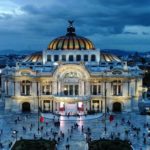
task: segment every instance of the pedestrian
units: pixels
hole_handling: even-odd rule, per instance
[[[34,139],[36,139],[36,135],[34,133]]]
[[[117,133],[118,137],[120,137],[120,132]]]
[[[144,137],[143,143],[146,144],[146,137]]]
[[[3,133],[3,129],[0,129],[0,137]]]
[[[17,124],[17,119],[14,120],[15,124]]]
[[[17,118],[18,121],[20,121],[19,115]]]
[[[115,126],[117,129],[118,124],[116,121]]]
[[[70,145],[68,144],[66,144],[66,150],[69,150],[70,149]]]
[[[110,137],[113,141],[114,135],[114,134],[112,132]]]
[[[41,127],[41,131],[43,131],[44,127],[42,125]]]
[[[127,124],[130,126],[131,123],[128,119]]]
[[[58,144],[60,141],[60,137],[58,137]]]
[[[56,142],[55,146],[55,150],[58,150],[58,146]]]
[[[12,143],[11,141],[8,146],[9,146],[9,149],[11,147]]]
[[[68,128],[68,135],[70,131]]]
[[[3,148],[3,145],[0,141],[0,148]]]
[[[69,139],[68,136],[66,140],[68,143]]]

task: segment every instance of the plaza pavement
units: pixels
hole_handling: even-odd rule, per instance
[[[102,115],[103,114],[99,114],[95,116],[86,116],[84,119],[83,117],[77,120],[71,117],[67,117],[62,119],[62,121],[60,118],[60,127],[54,126],[53,117],[54,116],[45,116],[44,123],[40,123],[40,126],[43,126],[43,132],[42,129],[39,133],[39,135],[46,139],[50,139],[49,138],[53,139],[54,138],[54,134],[52,133],[56,133],[55,138],[57,139],[61,132],[65,134],[63,139],[60,135],[60,141],[57,146],[59,150],[65,150],[66,148],[66,144],[69,143],[70,145],[70,150],[86,150],[87,148],[87,144],[86,140],[87,134],[86,135],[87,129],[88,128],[90,128],[91,132],[91,136],[92,140],[97,139],[104,137],[105,137],[104,130],[104,121]],[[150,125],[150,116],[142,116],[137,113],[123,113],[119,114],[114,114],[114,119],[111,123],[107,117],[106,125],[107,123],[107,130],[106,135],[108,138],[112,132],[115,137],[119,137],[118,136],[122,139],[129,139],[131,142],[135,150],[149,150],[150,148],[150,139],[148,139],[148,129],[144,127],[144,123],[149,123]],[[0,149],[7,150],[9,149],[9,143],[15,141],[16,137],[12,137],[12,133],[13,129],[18,131],[17,136],[18,141],[20,137],[28,139],[32,139],[34,138],[34,134],[37,135],[37,127],[38,123],[37,114],[28,114],[30,115],[23,114],[5,113],[1,111],[0,118],[0,129],[3,129],[2,133],[0,137],[1,143],[3,144],[4,148],[0,148]],[[133,123],[133,126],[141,129],[138,136],[137,137],[136,132],[131,130],[131,126],[130,126],[126,123],[129,119],[132,125]],[[145,133],[145,136],[147,140],[145,145],[144,143],[143,143],[143,133]],[[127,137],[125,134],[125,130],[130,130],[129,134]],[[125,121],[123,124],[121,121],[124,116]],[[78,127],[73,126],[77,123]],[[16,122],[17,118],[18,119],[20,120]],[[84,129],[83,131],[82,129],[82,125]],[[25,129],[27,130],[23,130],[23,126]],[[73,127],[71,131],[71,126]],[[117,122],[117,126],[116,128],[116,124]],[[32,123],[32,127],[31,129],[31,125]]]

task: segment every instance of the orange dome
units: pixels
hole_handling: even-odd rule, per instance
[[[64,36],[59,37],[53,40],[52,41],[48,46],[48,50],[93,50],[95,49],[94,45],[89,39],[79,36],[78,37],[75,33],[75,29],[72,25],[73,21],[68,22],[70,23],[70,25],[67,29],[67,34]]]

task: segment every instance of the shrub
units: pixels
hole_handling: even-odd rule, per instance
[[[132,149],[129,142],[128,141],[116,140],[94,140],[96,141],[91,141],[89,144],[89,150],[132,150]]]

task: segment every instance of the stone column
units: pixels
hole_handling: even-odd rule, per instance
[[[86,81],[85,86],[85,90],[86,90],[85,94],[88,95],[90,95],[90,87],[91,89],[89,81]]]
[[[37,96],[37,83],[36,82],[32,82],[32,90],[30,91],[32,91],[31,95],[36,96]]]
[[[20,82],[18,80],[15,84],[15,94],[16,96],[20,96],[21,88],[20,90],[21,86],[20,88]]]
[[[82,96],[82,89],[83,91],[82,86],[82,81],[80,79],[79,84],[79,96]]]
[[[8,83],[8,95],[12,96],[13,95],[14,85],[12,80],[11,79]]]
[[[69,60],[69,54],[67,54],[66,57],[66,62],[70,61]]]
[[[82,79],[81,84],[81,88],[82,94],[80,95],[84,96],[84,89],[85,91],[84,85],[84,81]]]
[[[88,110],[90,109],[89,101],[87,101],[86,104],[87,111]]]
[[[58,84],[58,95],[60,96],[62,93],[61,85],[61,81],[59,79]]]
[[[57,81],[53,81],[52,84],[52,94],[55,95],[57,94]]]
[[[57,102],[57,111],[59,111],[59,108],[60,104],[61,103]]]
[[[123,96],[128,96],[128,82],[124,82],[122,85],[122,92]]]

